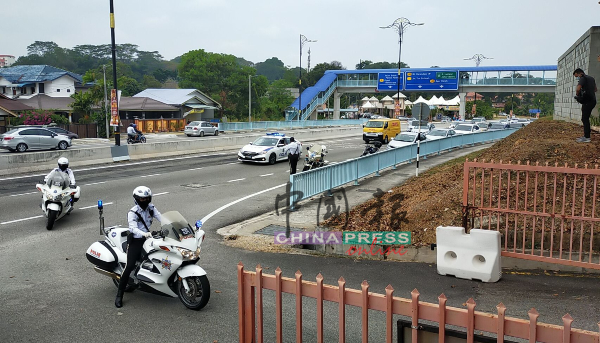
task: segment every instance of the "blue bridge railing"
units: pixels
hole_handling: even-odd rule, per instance
[[[289,203],[292,210],[298,202],[324,192],[331,194],[333,188],[353,182],[358,186],[358,180],[372,174],[378,175],[381,170],[389,168],[395,169],[398,164],[409,162],[416,158],[417,145],[413,144],[409,146],[388,150],[338,163],[313,170],[290,175],[290,184]],[[508,130],[491,131],[450,137],[421,143],[420,150],[420,156],[425,159],[427,155],[438,154],[443,151],[470,146],[480,143],[488,143],[505,138],[518,129],[506,129]]]
[[[268,121],[246,122],[231,122],[219,123],[219,131],[246,131],[258,129],[282,129],[314,127],[331,126],[361,125],[369,119],[341,119],[339,120],[304,120],[300,121],[296,120],[288,121]]]

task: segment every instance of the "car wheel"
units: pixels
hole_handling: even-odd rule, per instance
[[[216,130],[215,131],[214,135],[217,136],[219,135],[219,130],[218,129]]]
[[[274,165],[276,162],[276,158],[275,154],[272,154],[270,155],[268,160],[270,165]]]
[[[20,143],[16,146],[16,150],[19,152],[25,152],[28,148],[26,144],[24,143]]]
[[[202,137],[204,136],[204,131],[200,131],[199,136]]]
[[[191,137],[191,135],[190,134],[186,134],[187,137]]]
[[[62,150],[66,150],[68,146],[68,143],[65,141],[60,141],[58,145],[58,149]]]

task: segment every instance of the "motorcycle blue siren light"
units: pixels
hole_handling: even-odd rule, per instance
[[[102,209],[103,207],[103,202],[102,200],[98,200],[98,209]]]
[[[198,229],[202,227],[202,225],[203,225],[201,220],[197,220],[195,224],[196,228],[198,228]]]

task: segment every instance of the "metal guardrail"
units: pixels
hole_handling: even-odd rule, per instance
[[[233,122],[219,123],[218,127],[220,131],[245,131],[259,129],[267,129],[300,128],[322,126],[338,126],[361,125],[369,119],[341,119],[339,120],[306,120],[300,121],[296,120],[288,121],[269,121],[247,122]]]
[[[354,185],[358,185],[358,180],[372,174],[378,175],[381,170],[389,168],[395,169],[398,164],[409,162],[416,158],[417,146],[413,144],[408,146],[379,152],[375,154],[357,158],[313,170],[290,175],[290,188],[289,199],[290,209],[294,210],[294,205],[300,201],[324,192],[331,194],[332,189],[354,181]],[[429,155],[466,146],[472,146],[478,143],[486,143],[502,139],[516,131],[518,129],[506,129],[508,130],[490,131],[456,136],[420,143],[420,156],[424,159]]]

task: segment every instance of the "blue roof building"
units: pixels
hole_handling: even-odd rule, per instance
[[[46,65],[21,65],[0,69],[0,94],[12,98],[29,99],[35,96],[42,94],[52,97],[68,97],[75,93],[76,87],[81,86],[83,76],[54,67]]]

